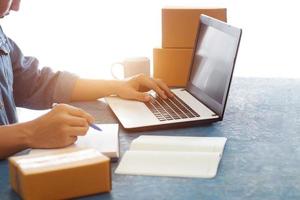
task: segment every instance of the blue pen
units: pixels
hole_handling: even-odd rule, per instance
[[[92,123],[91,122],[90,127],[91,127],[95,129],[96,130],[101,131],[103,130],[96,125]]]

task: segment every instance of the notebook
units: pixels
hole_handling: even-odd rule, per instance
[[[115,173],[120,174],[138,175],[159,176],[181,177],[212,178],[216,176],[219,163],[222,157],[224,147],[227,139],[223,137],[192,137],[170,136],[140,136],[132,142],[128,151],[126,151],[120,163],[115,172]]]
[[[65,148],[86,148],[84,147],[92,148],[97,150],[103,154],[111,158],[112,161],[118,160],[119,156],[119,125],[117,124],[98,124],[96,125],[102,129],[101,133],[100,131],[90,128],[85,136],[79,136],[78,139],[75,144]],[[62,149],[31,149],[30,154],[45,152],[54,152]]]

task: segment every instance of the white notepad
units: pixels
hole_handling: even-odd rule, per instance
[[[90,128],[85,136],[79,136],[78,139],[75,144],[65,148],[86,148],[84,147],[92,148],[97,150],[103,154],[109,157],[113,160],[115,160],[119,158],[119,125],[117,124],[96,124],[103,130],[100,132],[92,128]],[[35,153],[56,151],[61,149],[32,149],[30,153],[30,154]]]
[[[129,150],[124,155],[120,163],[115,172],[115,173],[120,174],[140,175],[159,176],[189,177],[206,178],[212,178],[216,176],[219,163],[222,157],[223,150],[227,139],[223,137],[192,137],[170,136],[140,136],[132,142]]]

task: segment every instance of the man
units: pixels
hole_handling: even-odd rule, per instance
[[[126,80],[94,80],[80,79],[72,74],[65,72],[54,72],[49,68],[38,69],[38,59],[31,57],[25,57],[17,45],[10,39],[5,36],[0,25],[0,160],[19,151],[29,148],[53,148],[64,147],[74,143],[78,136],[85,135],[89,127],[89,123],[93,123],[94,119],[90,114],[78,108],[65,104],[60,104],[75,101],[80,101],[95,100],[102,97],[114,94],[127,99],[132,99],[142,101],[148,101],[150,98],[146,93],[140,92],[152,89],[165,99],[173,96],[168,87],[160,80],[152,79],[144,75],[138,75]],[[17,123],[16,106],[38,109],[44,109],[51,108],[53,103],[57,103],[50,112],[34,120],[23,123]],[[19,11],[20,0],[0,0],[0,18],[4,18],[11,10],[15,11]]]

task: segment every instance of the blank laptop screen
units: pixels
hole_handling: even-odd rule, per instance
[[[221,115],[225,106],[228,91],[238,47],[240,34],[237,35],[231,32],[230,28],[234,27],[227,27],[223,30],[222,27],[216,27],[202,23],[198,33],[198,37],[191,70],[189,84],[193,87],[192,93],[195,93],[195,96],[200,96],[204,100],[206,104],[213,104],[208,107],[217,107],[215,110],[219,111]]]

